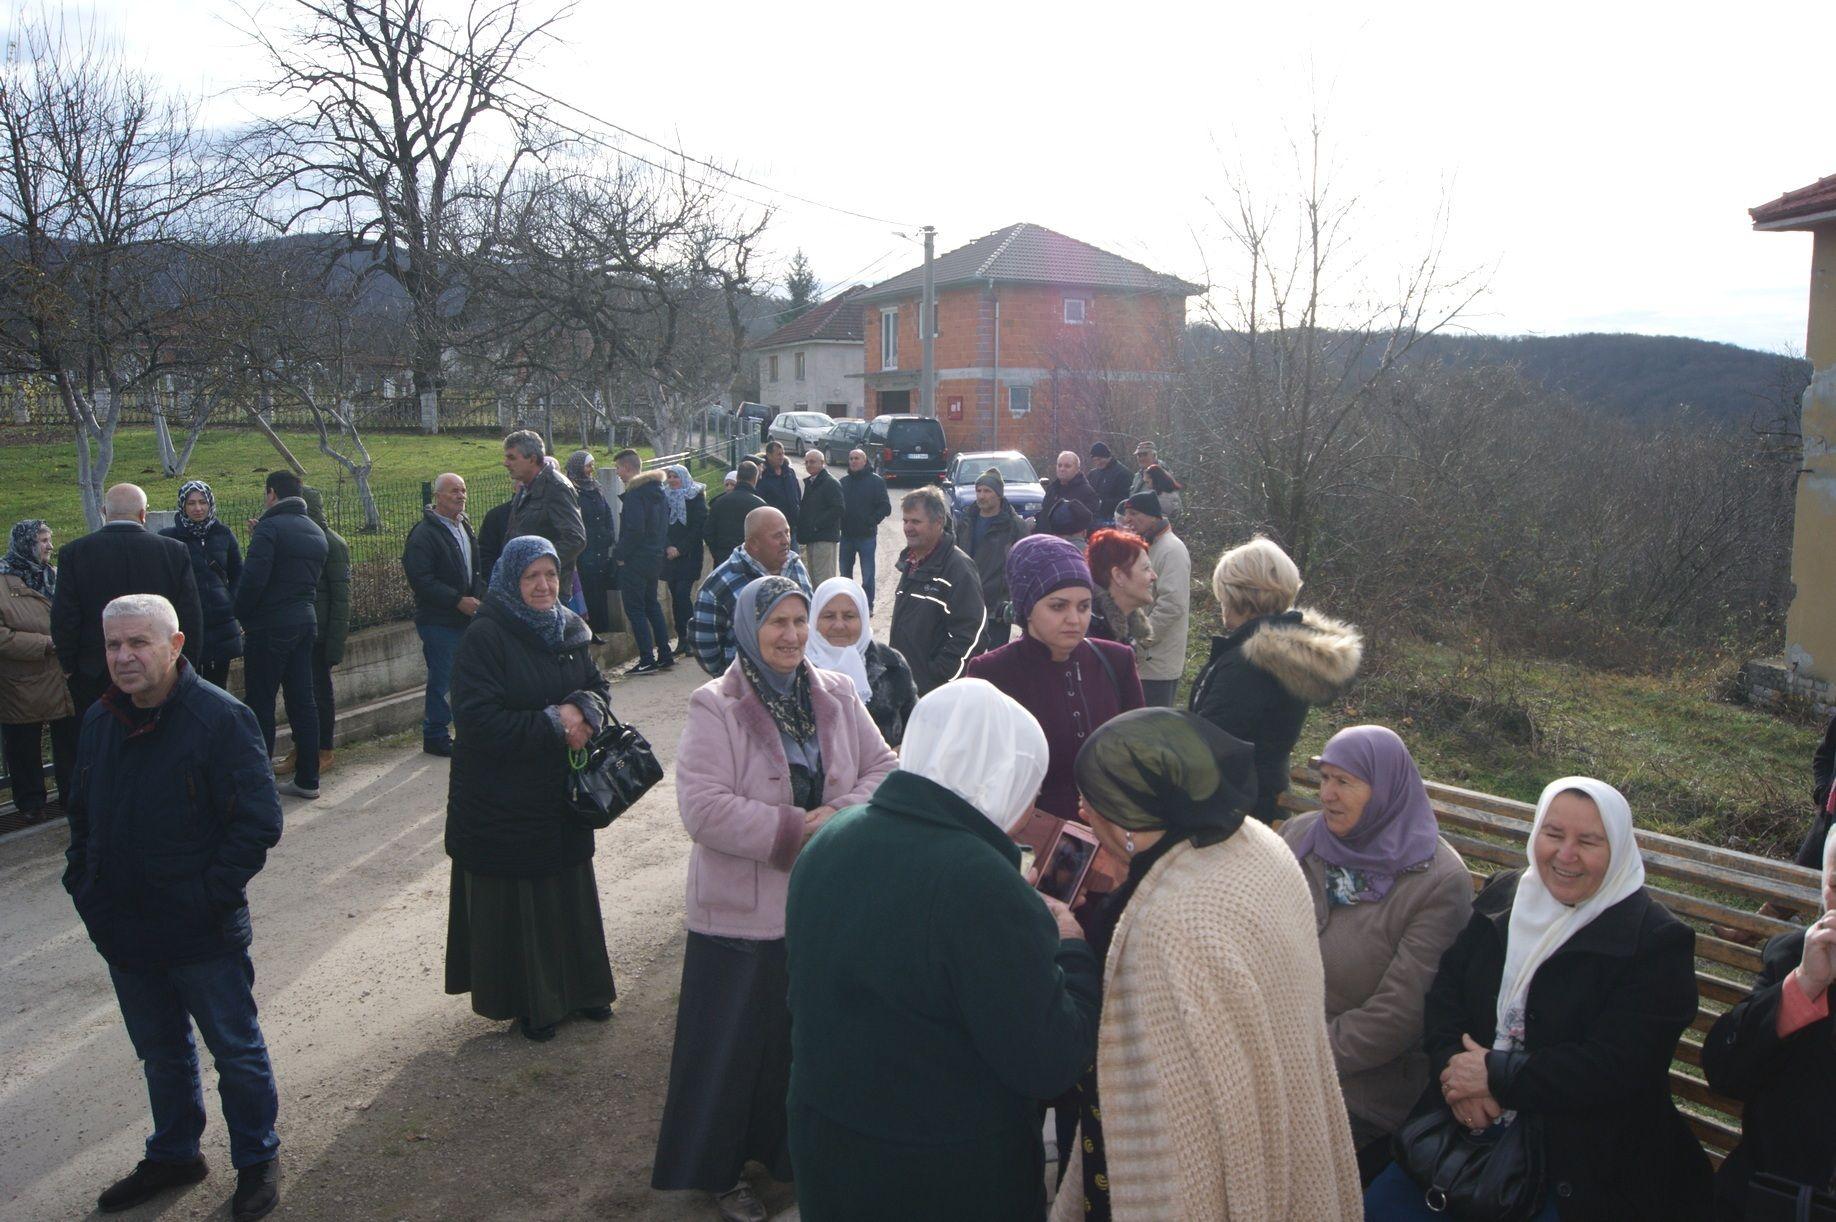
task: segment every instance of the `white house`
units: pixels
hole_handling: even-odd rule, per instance
[[[752,346],[758,360],[760,400],[777,411],[822,411],[834,417],[861,417],[863,413],[863,312],[856,306],[850,309],[847,303],[864,288],[858,285],[815,306]]]

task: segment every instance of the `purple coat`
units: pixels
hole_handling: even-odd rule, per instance
[[[1051,757],[1036,805],[1055,816],[1080,822],[1073,767],[1078,750],[1096,728],[1123,712],[1143,707],[1144,699],[1132,649],[1115,643],[1085,639],[1063,664],[1053,662],[1047,647],[1028,635],[1009,644],[969,660],[963,675],[986,680],[1032,713],[1045,733]],[[1097,652],[1111,664],[1107,673]]]

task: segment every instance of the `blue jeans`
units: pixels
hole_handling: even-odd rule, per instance
[[[276,693],[282,691],[296,756],[295,782],[303,788],[316,789],[319,781],[319,718],[314,696],[313,649],[317,629],[310,626],[247,634],[244,660],[247,703],[257,718],[270,757],[273,752],[276,734],[275,703]]]
[[[417,632],[421,641],[427,670],[424,702],[423,741],[436,742],[449,742],[452,714],[448,699],[453,661],[464,629],[433,625],[417,625]]]
[[[254,969],[245,949],[203,962],[148,972],[109,969],[131,1043],[143,1064],[155,1129],[146,1144],[146,1159],[177,1164],[197,1158],[206,1121],[197,1054],[190,1023],[194,1020],[218,1070],[220,1102],[230,1137],[232,1163],[237,1170],[274,1159],[280,1147],[275,1125],[278,1109],[277,1091],[252,992]]]
[[[656,646],[663,648],[662,664],[672,663],[668,631],[657,590],[658,572],[646,569],[633,570],[630,565],[620,568],[618,583],[622,604],[638,650],[640,664],[656,664]]]
[[[860,581],[871,608],[874,602],[875,588],[875,554],[877,535],[851,538],[844,536],[840,543],[839,560],[839,571],[842,576],[853,578],[856,557],[860,559],[862,567]]]
[[[1398,1164],[1391,1163],[1371,1184],[1364,1194],[1364,1222],[1441,1222],[1450,1215],[1431,1211],[1426,1203],[1424,1191],[1411,1180]],[[1546,1190],[1544,1203],[1531,1222],[1558,1222],[1555,1192]]]

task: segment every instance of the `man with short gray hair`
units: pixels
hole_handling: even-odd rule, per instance
[[[415,600],[415,622],[427,669],[422,736],[424,752],[443,757],[452,756],[452,714],[448,698],[453,660],[461,637],[479,607],[486,588],[486,576],[479,571],[480,548],[465,511],[468,493],[464,478],[450,471],[434,479],[431,502],[405,540],[402,564]]]
[[[558,556],[561,600],[570,599],[576,563],[588,541],[576,491],[551,458],[547,458],[543,438],[533,430],[519,430],[508,435],[504,442],[504,466],[518,488],[512,499],[505,540],[531,534],[547,539],[555,546]],[[490,573],[483,574],[488,583]]]
[[[951,516],[948,502],[938,487],[925,486],[907,494],[901,502],[903,532],[908,543],[897,563],[900,579],[896,593],[888,642],[906,658],[920,696],[957,677],[968,653],[984,629],[985,607],[979,574],[974,562],[956,546],[948,528]]]

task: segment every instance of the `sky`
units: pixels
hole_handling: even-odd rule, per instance
[[[1836,3],[1783,0],[1760,9],[1709,3],[1388,3],[1045,5],[937,0],[891,7],[799,2],[635,5],[583,0],[523,79],[585,111],[758,180],[733,189],[774,208],[765,264],[775,277],[801,247],[827,290],[885,278],[919,262],[918,225],[936,225],[940,253],[1018,220],[1037,223],[1202,284],[1223,309],[1244,275],[1217,217],[1235,182],[1290,217],[1299,182],[1293,148],[1320,115],[1332,198],[1348,205],[1334,298],[1348,306],[1390,299],[1402,270],[1420,259],[1445,215],[1442,266],[1486,287],[1456,325],[1498,335],[1619,331],[1696,336],[1780,352],[1803,348],[1809,236],[1753,232],[1745,210],[1836,170],[1827,78],[1809,53],[1836,37]],[[118,33],[131,59],[180,89],[208,96],[207,118],[232,123],[245,114],[263,67],[224,0],[97,0],[73,7]],[[264,20],[287,15],[285,0],[265,0]]]

